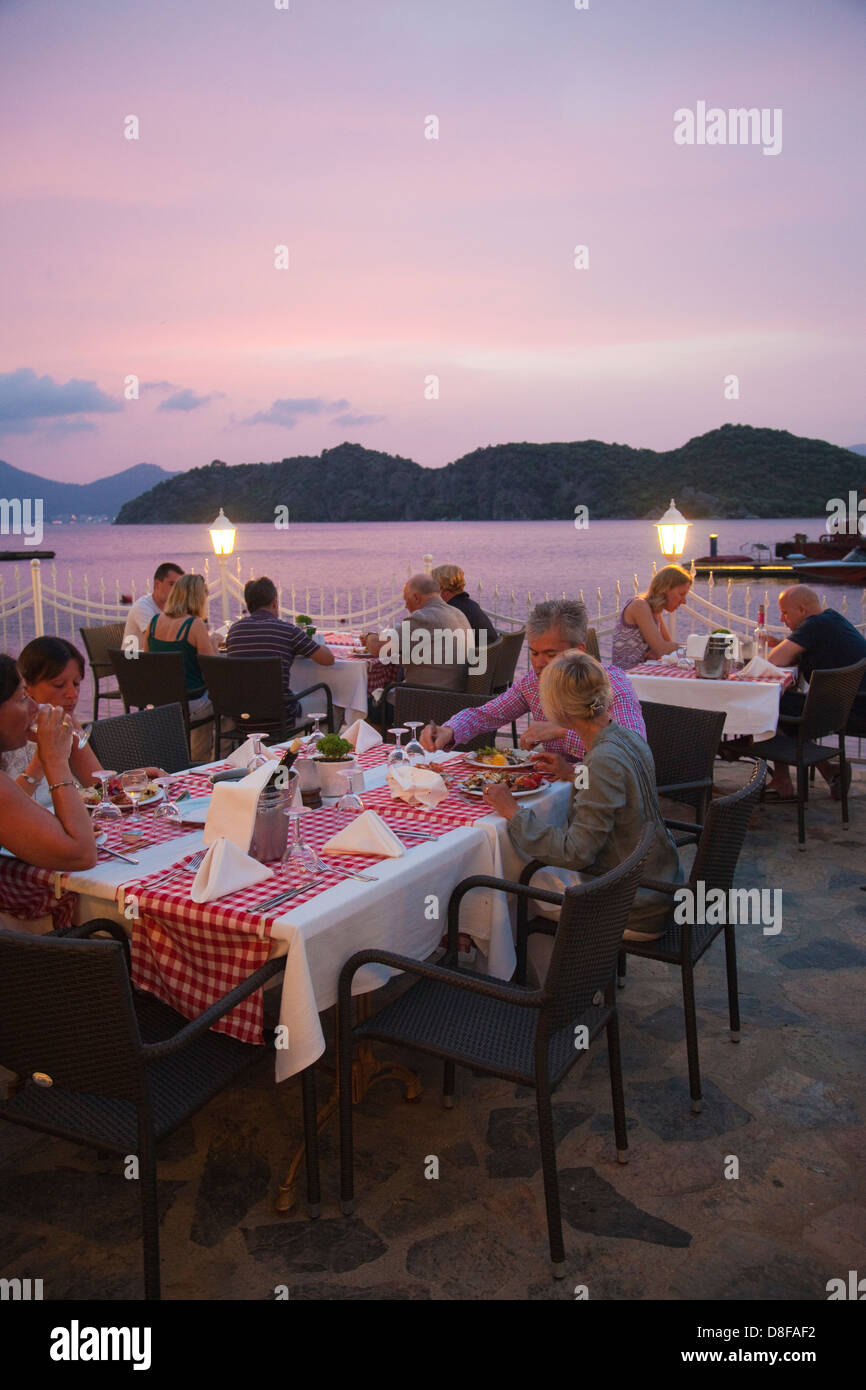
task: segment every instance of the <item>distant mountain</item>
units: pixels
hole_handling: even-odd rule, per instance
[[[849,451],[854,452],[861,455],[866,455],[866,444],[857,444],[859,445],[849,446]]]
[[[410,460],[346,443],[315,456],[302,456],[275,462],[228,466],[219,460],[164,481],[120,509],[117,524],[210,523],[221,505],[233,522],[274,521],[279,506],[288,508],[290,522],[402,520],[543,519],[572,517],[577,504],[587,506],[591,519],[658,517],[672,496],[690,518],[823,516],[829,498],[846,497],[849,489],[866,488],[866,463],[853,451],[781,431],[728,424],[663,453],[593,440],[571,443],[517,443],[481,448],[441,468],[424,468]]]
[[[114,518],[124,504],[159,483],[179,476],[151,464],[141,463],[114,475],[85,484],[59,482],[20,470],[0,460],[0,498],[43,499],[43,519],[46,524],[57,517],[99,515]]]

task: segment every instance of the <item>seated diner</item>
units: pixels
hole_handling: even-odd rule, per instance
[[[673,612],[687,601],[692,581],[688,571],[677,565],[668,565],[654,575],[647,590],[626,603],[619,616],[613,634],[612,657],[614,665],[626,671],[648,660],[658,659],[677,650],[678,643],[672,638],[662,615]]]

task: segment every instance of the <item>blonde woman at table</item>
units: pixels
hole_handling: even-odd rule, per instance
[[[187,572],[177,580],[166,600],[163,611],[152,618],[147,633],[147,649],[151,652],[181,652],[184,659],[185,679],[190,715],[195,720],[213,713],[198,660],[199,655],[219,655],[218,647],[211,637],[204,622],[207,612],[207,587],[203,576]],[[205,761],[211,755],[213,731],[210,725],[205,724],[191,730],[191,755],[193,762]]]
[[[587,750],[585,764],[588,786],[573,790],[565,828],[543,824],[528,805],[521,806],[503,783],[488,787],[483,795],[492,808],[509,821],[508,835],[518,852],[562,868],[556,876],[543,869],[532,879],[534,885],[559,891],[580,881],[581,868],[599,875],[619,865],[637,845],[648,822],[655,827],[655,842],[645,866],[645,878],[676,883],[683,883],[683,873],[675,843],[664,824],[658,804],[653,760],[647,744],[639,735],[613,722],[609,712],[613,696],[605,667],[585,653],[567,652],[548,664],[541,675],[540,694],[546,717],[579,734]],[[639,888],[623,939],[650,940],[662,935],[671,900],[664,894]],[[535,932],[528,941],[528,957],[538,983],[544,982],[554,938]],[[558,754],[541,753],[534,760],[536,767],[555,779],[575,783],[575,768]],[[536,903],[535,912],[558,917],[557,907]]]
[[[687,601],[692,582],[689,573],[678,565],[670,565],[665,567],[654,576],[647,590],[627,603],[620,614],[613,634],[612,663],[623,670],[628,670],[647,660],[659,658],[676,651],[678,644],[671,636],[662,616],[663,612],[671,613]]]
[[[0,655],[0,751],[14,750],[25,746],[35,721],[37,749],[40,763],[48,780],[54,814],[33,802],[6,773],[0,772],[0,844],[21,860],[38,867],[69,871],[89,868],[96,864],[97,852],[89,815],[71,772],[69,760],[72,742],[72,728],[64,710],[58,706],[40,710],[27,693],[15,663],[8,655]]]

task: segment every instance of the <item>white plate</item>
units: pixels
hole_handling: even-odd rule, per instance
[[[157,792],[141,799],[138,803],[138,807],[144,807],[156,803],[162,799],[162,792],[159,788]],[[119,807],[124,813],[131,809],[132,803],[128,805],[121,804]],[[88,810],[92,810],[98,803],[94,802],[85,801]],[[113,806],[119,804],[116,802],[112,801]]]
[[[511,791],[511,795],[516,799],[530,797],[539,793],[547,789],[548,783],[546,783],[536,788],[517,791]],[[454,789],[460,791],[465,795],[480,800],[483,796],[483,790],[478,791],[471,789],[467,789],[463,785],[458,783]],[[502,784],[491,784],[494,785],[504,785]]]
[[[195,798],[177,803],[183,823],[200,825],[204,825],[210,803],[210,796],[206,797]]]
[[[466,765],[479,770],[519,773],[526,770],[531,761],[531,756],[527,750],[525,757],[519,763],[509,764],[494,764],[482,760],[471,754],[464,755]]]

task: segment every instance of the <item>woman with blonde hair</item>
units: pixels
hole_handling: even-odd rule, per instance
[[[203,575],[187,573],[180,576],[166,599],[163,611],[152,618],[147,633],[147,649],[151,652],[181,652],[183,656],[190,715],[193,720],[205,717],[213,712],[198,661],[199,655],[219,655],[218,648],[211,638],[204,621],[207,613],[207,588]],[[191,755],[194,762],[205,760],[211,752],[213,733],[207,724],[191,730]]]
[[[558,753],[537,754],[534,765],[551,777],[573,784],[566,827],[544,825],[528,805],[519,805],[505,785],[492,785],[483,794],[491,807],[509,821],[508,835],[518,852],[568,871],[554,875],[542,870],[533,879],[534,885],[560,891],[579,880],[579,869],[601,874],[621,864],[638,844],[647,823],[655,827],[655,841],[644,869],[644,878],[681,884],[683,875],[676,846],[663,821],[658,803],[653,758],[645,741],[633,731],[612,721],[609,711],[614,697],[605,668],[587,653],[568,651],[550,662],[540,676],[540,696],[546,717],[578,733],[587,749],[583,785],[575,787],[575,767]],[[666,894],[638,888],[624,939],[649,940],[663,934],[671,900]],[[537,932],[529,937],[528,956],[539,982],[543,980],[552,950],[552,938]],[[558,908],[535,903],[536,913],[558,916]]]
[[[613,635],[612,664],[625,671],[647,660],[659,658],[677,650],[678,643],[672,639],[662,616],[663,612],[671,613],[687,601],[692,581],[688,571],[677,565],[668,565],[654,575],[647,590],[627,603],[620,614]]]
[[[473,630],[477,643],[481,642],[480,633],[485,632],[487,646],[498,639],[498,633],[492,621],[478,603],[470,597],[465,588],[466,583],[465,574],[458,565],[444,564],[431,569],[431,577],[438,583],[441,597],[446,603],[463,613]]]

